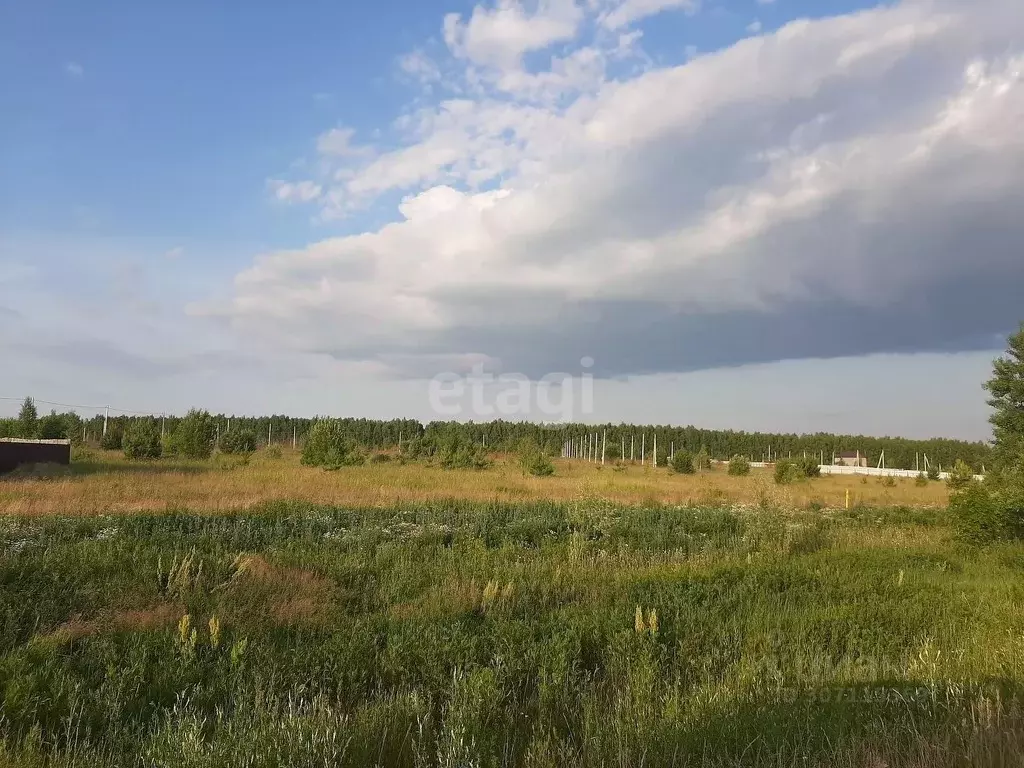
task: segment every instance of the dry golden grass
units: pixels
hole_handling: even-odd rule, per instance
[[[775,485],[769,472],[755,469],[750,477],[731,477],[721,470],[689,476],[674,475],[666,469],[630,465],[623,468],[557,460],[555,477],[539,478],[525,476],[513,460],[498,459],[492,468],[482,471],[446,471],[438,467],[394,462],[328,471],[300,466],[298,454],[287,452],[280,458],[257,455],[247,464],[217,462],[193,463],[169,461],[131,465],[114,453],[101,453],[69,472],[49,477],[21,476],[0,480],[0,514],[95,514],[182,509],[212,511],[244,508],[263,502],[279,500],[304,501],[319,504],[386,507],[396,504],[451,499],[485,502],[601,499],[623,504],[662,503],[761,504],[792,508],[815,507],[842,508],[849,490],[851,505],[944,506],[948,499],[945,484],[934,482],[919,488],[912,479],[900,479],[891,488],[876,478],[828,477],[781,487]]]

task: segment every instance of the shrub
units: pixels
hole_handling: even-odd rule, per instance
[[[301,464],[308,466],[315,466],[333,470],[343,467],[363,464],[366,459],[365,455],[353,439],[347,434],[343,423],[336,419],[322,419],[314,424],[307,438],[302,451]]]
[[[806,456],[795,459],[781,459],[776,463],[774,477],[776,484],[788,484],[801,480],[820,476],[820,466],[815,458]]]
[[[454,437],[443,444],[439,453],[440,463],[444,469],[470,469],[479,470],[488,468],[491,463],[483,448],[458,437]]]
[[[926,474],[920,473],[917,477],[915,481],[915,485],[919,487],[924,487],[929,484],[929,480]]]
[[[155,419],[134,419],[125,430],[122,441],[122,446],[126,459],[133,460],[156,459],[162,455],[162,444],[160,430]]]
[[[123,428],[119,422],[113,421],[108,422],[106,432],[100,437],[100,447],[106,450],[122,450]]]
[[[751,472],[751,465],[747,458],[741,455],[735,455],[730,461],[728,467],[728,474],[732,476],[748,476]]]
[[[670,467],[671,471],[677,474],[695,474],[694,456],[686,450],[681,450],[674,453],[670,463]]]
[[[711,459],[705,447],[703,445],[694,458],[694,464],[697,471],[705,471],[711,469]]]
[[[817,458],[810,456],[804,456],[794,460],[804,478],[815,478],[820,477],[820,466]]]
[[[520,465],[525,473],[539,477],[553,476],[555,470],[554,465],[544,451],[531,439],[526,439],[520,445],[518,451]]]
[[[216,440],[216,426],[212,416],[206,411],[191,409],[178,424],[173,434],[172,442],[173,452],[191,459],[206,459],[210,457]]]
[[[963,489],[974,482],[974,470],[961,459],[958,459],[948,477],[947,484],[950,490],[955,492]]]
[[[934,481],[938,481],[940,478],[940,471],[938,465],[930,465],[927,471],[926,475],[929,480]]]
[[[255,452],[258,446],[258,440],[256,434],[253,430],[245,428],[240,428],[226,432],[221,436],[218,447],[221,453],[232,455],[249,455]]]
[[[951,496],[949,507],[954,519],[958,538],[973,544],[984,544],[1006,537],[1010,528],[1010,511],[1005,503],[988,486],[978,483],[970,483]]]

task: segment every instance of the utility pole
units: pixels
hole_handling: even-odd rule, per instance
[[[656,469],[658,465],[657,463],[658,459],[657,458],[657,432],[655,432],[654,435],[653,463],[653,465]]]
[[[642,466],[646,466],[645,441],[646,437],[646,433],[642,433],[641,457],[641,462]]]
[[[607,430],[604,430],[603,435],[601,457],[601,464],[604,465],[605,463],[607,443]]]
[[[105,409],[103,427],[103,436],[105,437],[107,433],[109,412],[109,406],[106,406]]]
[[[268,444],[267,442],[268,447],[271,445],[272,435],[272,423],[268,425]]]
[[[293,437],[292,444],[293,450],[296,449],[297,445],[297,429],[295,425],[293,425]]]

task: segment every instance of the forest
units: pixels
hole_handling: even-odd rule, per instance
[[[463,422],[436,421],[425,424],[409,419],[378,420],[359,418],[337,419],[354,442],[368,449],[381,450],[403,447],[415,441],[419,452],[430,454],[452,439],[479,445],[490,452],[512,451],[525,440],[532,440],[552,456],[560,455],[566,442],[578,443],[598,434],[608,460],[632,457],[640,461],[642,446],[649,458],[657,444],[660,464],[673,449],[699,453],[702,449],[714,459],[726,460],[740,454],[754,461],[803,456],[817,456],[829,464],[836,453],[859,451],[874,466],[884,455],[885,467],[917,470],[927,457],[930,464],[949,468],[961,459],[978,473],[991,463],[991,446],[985,443],[939,438],[916,440],[898,437],[880,437],[825,434],[764,433],[706,429],[690,426],[614,424],[541,424],[518,421]],[[99,444],[106,448],[121,449],[122,437],[134,421],[155,419],[141,416],[109,416],[105,433],[103,414],[84,419],[72,412],[39,415],[27,400],[18,419],[0,419],[0,437],[60,439]],[[281,415],[256,417],[219,414],[211,416],[218,437],[236,429],[252,432],[261,445],[302,445],[313,426],[322,417],[298,418]],[[174,433],[182,416],[155,417],[162,436]]]

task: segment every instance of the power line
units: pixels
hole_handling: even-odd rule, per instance
[[[34,403],[65,408],[79,409],[101,411],[113,411],[122,414],[128,415],[151,416],[163,416],[167,415],[163,413],[146,412],[123,409],[105,405],[97,406],[61,403],[33,398]],[[19,397],[8,397],[0,396],[0,400],[4,401],[23,402],[25,398]]]

